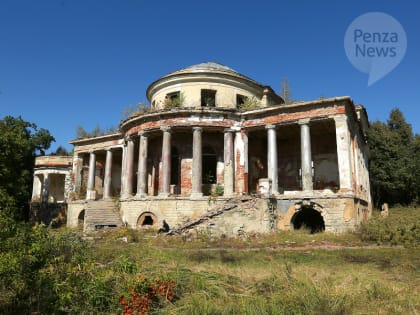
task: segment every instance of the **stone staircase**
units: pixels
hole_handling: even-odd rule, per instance
[[[96,201],[88,201],[87,206],[85,211],[84,230],[85,232],[89,232],[101,229],[107,227],[115,228],[123,225],[119,212],[115,204],[112,200],[100,200]]]
[[[256,199],[252,197],[244,197],[240,198],[234,198],[227,200],[224,204],[216,206],[216,207],[209,209],[207,213],[197,219],[189,220],[181,225],[167,232],[166,234],[169,235],[181,234],[194,227],[208,221],[217,216],[219,216],[228,211],[232,210],[236,208],[254,208],[256,201]]]

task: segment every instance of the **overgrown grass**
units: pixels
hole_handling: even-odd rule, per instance
[[[391,209],[389,219],[377,218],[362,227],[360,231],[343,235],[313,234],[285,232],[262,236],[250,236],[240,239],[216,239],[200,234],[196,239],[157,236],[151,231],[118,230],[98,233],[93,241],[82,241],[73,234],[65,230],[49,232],[50,236],[34,237],[37,247],[25,242],[29,254],[39,247],[42,254],[47,249],[51,259],[30,274],[26,294],[30,303],[28,308],[23,307],[26,300],[12,299],[7,285],[3,283],[1,290],[0,309],[6,314],[13,314],[14,308],[10,302],[17,301],[22,304],[18,309],[45,314],[122,314],[124,306],[149,307],[150,314],[414,314],[420,313],[420,248],[413,242],[401,237],[398,242],[384,242],[380,244],[400,244],[408,246],[371,247],[377,240],[367,236],[378,230],[377,235],[387,234],[390,228],[399,229],[398,223],[417,222],[420,217],[416,209]],[[27,260],[21,252],[22,264],[7,262],[13,253],[11,244],[7,255],[1,253],[3,274],[19,284],[11,272],[25,266]],[[7,242],[19,240],[20,236],[5,230],[10,237]],[[335,245],[325,249],[320,245]],[[169,289],[173,291],[168,299]]]
[[[420,208],[410,208],[401,207],[390,209],[390,215],[386,218],[381,218],[377,213],[367,224],[362,224],[358,232],[359,236],[362,241],[371,241],[379,244],[402,245],[407,247],[418,246],[420,245]]]

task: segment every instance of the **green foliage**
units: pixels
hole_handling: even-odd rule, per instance
[[[123,120],[128,119],[132,117],[138,116],[146,113],[150,111],[151,111],[151,107],[143,103],[138,103],[136,107],[132,107],[134,106],[130,104],[128,107],[123,110]]]
[[[185,96],[183,92],[180,92],[178,96],[179,97],[170,98],[166,98],[164,102],[164,108],[168,109],[173,108],[181,107],[184,104],[185,100]]]
[[[99,238],[91,243],[84,241],[74,233],[67,230],[51,230],[42,225],[32,227],[24,223],[18,223],[0,213],[0,314],[231,314],[417,314],[420,308],[418,281],[420,268],[418,234],[412,235],[409,249],[399,247],[387,248],[371,248],[372,234],[351,233],[351,237],[356,236],[370,239],[358,245],[371,245],[367,248],[353,247],[341,250],[326,250],[311,248],[314,244],[332,244],[338,247],[347,237],[323,233],[313,235],[284,232],[267,236],[251,237],[246,240],[223,238],[216,243],[196,241],[184,242],[175,237],[154,237],[148,232],[137,231],[138,243],[126,243],[119,240],[128,230],[103,232],[98,234]],[[403,245],[408,240],[405,236],[409,227],[418,226],[420,214],[416,208],[390,209],[390,217],[372,222],[387,231],[393,227],[404,237]],[[304,241],[308,247],[301,250],[289,249],[290,244]],[[393,243],[386,240],[385,244]]]
[[[260,107],[260,103],[256,97],[254,95],[253,97],[249,97],[245,98],[244,103],[239,106],[239,109],[246,111],[257,109]]]
[[[76,138],[79,139],[95,137],[111,134],[117,133],[119,132],[118,128],[114,127],[104,128],[106,129],[101,128],[98,124],[93,130],[89,132],[87,131],[82,127],[81,126],[77,126],[76,131]]]
[[[58,299],[57,292],[54,288],[55,283],[52,278],[61,276],[63,272],[68,272],[86,260],[86,246],[76,235],[67,232],[58,236],[52,236],[45,225],[36,225],[32,227],[28,223],[17,222],[0,213],[0,242],[2,250],[0,254],[0,314],[27,314],[35,312],[46,314],[55,313],[54,310],[58,311],[54,302]]]
[[[418,168],[420,155],[417,142],[415,142],[411,127],[405,120],[401,111],[397,109],[393,109],[390,114],[387,124],[378,121],[372,122],[368,134],[368,140],[370,151],[369,166],[369,170],[371,181],[371,190],[375,205],[378,209],[382,203],[386,202],[392,205],[397,204],[409,205],[409,204],[417,201],[419,197],[418,193],[420,188],[419,183]]]
[[[418,208],[390,208],[390,217],[384,218],[377,216],[360,226],[358,233],[363,241],[372,241],[380,244],[401,245],[411,247],[420,245],[420,214]]]
[[[71,154],[72,153],[67,150],[67,149],[60,145],[60,146],[56,149],[57,150],[49,155],[56,156],[70,156]]]
[[[216,196],[223,196],[224,192],[224,187],[222,185],[218,184],[217,184],[215,188],[215,192]]]
[[[29,202],[31,197],[34,161],[37,154],[44,155],[46,151],[55,140],[46,129],[38,129],[36,125],[32,123],[24,121],[21,117],[16,117],[7,116],[0,120],[0,209],[19,219],[28,218],[29,210]]]

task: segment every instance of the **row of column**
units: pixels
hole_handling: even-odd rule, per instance
[[[335,116],[337,153],[340,183],[340,189],[351,189],[351,176],[350,172],[351,168],[350,163],[350,134],[348,128],[346,116]],[[312,156],[311,147],[310,124],[310,119],[302,119],[297,122],[300,126],[301,160],[301,168],[302,190],[305,191],[313,190]],[[278,193],[278,158],[277,147],[276,130],[274,125],[267,125],[267,154],[268,176],[272,183],[272,193],[274,194]]]
[[[301,150],[301,168],[302,190],[307,191],[313,190],[312,167],[311,141],[309,123],[310,119],[303,119],[298,122],[300,126]],[[267,155],[268,177],[271,181],[271,190],[273,194],[278,194],[278,164],[277,141],[276,130],[274,125],[266,125],[267,133]]]
[[[351,188],[349,148],[349,134],[345,118],[335,118],[336,126],[336,135],[340,181],[340,188]],[[313,190],[312,158],[309,119],[303,119],[298,122],[300,126],[301,150],[301,168],[302,190],[307,191]],[[198,198],[202,196],[202,127],[193,127],[192,189],[191,198]],[[234,145],[233,136],[234,130],[228,128],[224,133],[224,196],[234,195],[234,179],[235,175],[234,160]],[[278,160],[276,126],[267,124],[267,155],[268,177],[272,183],[272,194],[278,193]],[[161,128],[163,133],[162,148],[162,178],[159,196],[167,197],[170,193],[171,163],[171,128],[166,126]],[[122,197],[127,198],[133,195],[134,157],[134,140],[130,137],[127,141],[126,151],[123,155],[122,188]],[[139,145],[137,189],[136,196],[141,197],[147,195],[147,165],[148,135],[142,130],[139,134]],[[88,185],[87,186],[87,199],[95,199],[95,172],[96,156],[94,152],[90,152]],[[107,199],[111,197],[112,150],[107,149],[104,182],[104,198]]]
[[[192,170],[192,187],[191,198],[199,198],[203,196],[202,189],[202,127],[193,127],[193,147]],[[161,128],[163,133],[162,146],[162,172],[161,187],[159,192],[159,196],[165,197],[169,196],[170,192],[171,164],[171,128],[166,126]],[[232,195],[234,191],[234,178],[233,157],[234,153],[233,148],[233,130],[227,129],[224,135],[224,162],[225,166],[224,179],[224,194],[228,196]],[[147,150],[148,141],[147,134],[143,131],[139,133],[140,138],[139,151],[138,176],[137,182],[138,184],[136,197],[144,197],[147,193]],[[134,145],[133,138],[128,138],[125,160],[123,171],[123,198],[127,198],[133,195],[133,185]],[[107,170],[105,173],[105,186],[107,182]]]

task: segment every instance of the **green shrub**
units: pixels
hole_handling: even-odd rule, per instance
[[[362,224],[359,229],[358,233],[363,241],[372,241],[378,244],[403,245],[406,246],[418,246],[420,243],[420,214],[417,208],[405,208],[401,209],[393,208],[389,210],[391,214],[388,218],[382,218],[378,216],[374,217],[366,223]]]

